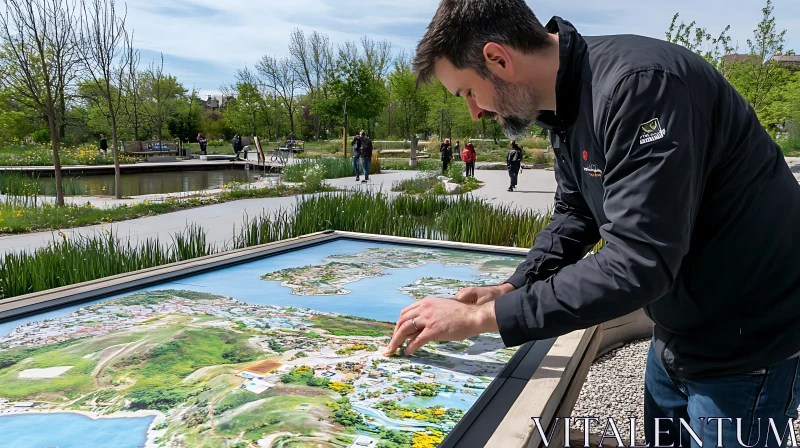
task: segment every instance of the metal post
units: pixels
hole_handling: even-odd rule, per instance
[[[410,166],[414,169],[418,168],[417,167],[417,155],[418,143],[419,139],[416,135],[412,135],[411,140],[411,153]]]

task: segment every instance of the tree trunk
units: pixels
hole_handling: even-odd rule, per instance
[[[116,199],[122,199],[121,174],[117,133],[117,125],[116,118],[112,118],[111,122],[112,128],[112,143],[114,160],[115,174],[115,195]]]
[[[60,108],[62,120],[59,131],[59,136],[61,139],[65,138],[66,126],[66,105],[65,96],[63,91],[60,96]]]
[[[343,136],[343,150],[344,158],[347,158],[348,135],[347,117],[346,113],[344,117]]]
[[[48,108],[48,121],[51,139],[51,146],[53,154],[56,189],[56,205],[63,208],[65,204],[62,183],[62,178],[60,158],[59,154],[57,129],[55,121],[55,111],[52,103]]]

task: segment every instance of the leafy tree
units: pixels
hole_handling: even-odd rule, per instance
[[[186,91],[176,78],[163,72],[163,53],[160,65],[156,65],[154,61],[143,74],[142,79],[141,97],[143,104],[142,112],[149,120],[158,141],[162,141],[169,119],[179,108],[179,99],[185,95]]]

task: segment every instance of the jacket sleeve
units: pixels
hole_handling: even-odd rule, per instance
[[[682,260],[689,249],[701,188],[697,158],[697,135],[703,136],[706,125],[701,121],[695,120],[691,96],[682,81],[661,71],[649,70],[629,75],[619,82],[612,98],[600,138],[606,153],[605,173],[602,180],[604,188],[604,210],[609,222],[599,229],[607,244],[596,253],[562,269],[556,274],[538,282],[531,283],[496,299],[495,308],[500,333],[506,346],[516,346],[531,340],[542,340],[593,326],[630,313],[666,295],[676,281]]]
[[[556,160],[555,173],[557,184],[554,207],[551,222],[536,235],[533,247],[529,252],[524,262],[519,265],[515,272],[506,282],[518,289],[530,283],[546,279],[555,274],[565,266],[572,264],[581,259],[600,239],[599,232],[596,222],[569,172],[569,168],[561,165],[560,161]]]

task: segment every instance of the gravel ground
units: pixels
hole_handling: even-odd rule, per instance
[[[650,338],[631,343],[612,351],[595,361],[591,368],[578,400],[572,413],[572,417],[597,417],[604,425],[607,418],[614,418],[624,442],[630,440],[629,419],[635,416],[637,420],[637,437],[644,441],[643,425],[639,423],[644,421],[643,399],[645,367]],[[605,428],[595,424],[590,425],[590,433],[602,435]],[[577,423],[573,428],[583,432],[583,423]],[[606,438],[606,443],[612,440]]]
[[[630,443],[629,419],[634,416],[637,418],[637,440],[643,444],[644,431],[643,426],[644,417],[643,400],[645,367],[650,338],[639,341],[635,341],[608,353],[596,361],[592,366],[572,414],[572,418],[589,417],[597,417],[604,425],[607,418],[614,418],[624,442]],[[590,434],[602,435],[605,428],[594,423],[590,427]],[[573,430],[583,434],[583,423],[573,424]],[[795,422],[796,433],[800,436],[800,420]],[[614,439],[606,439],[605,446]]]

